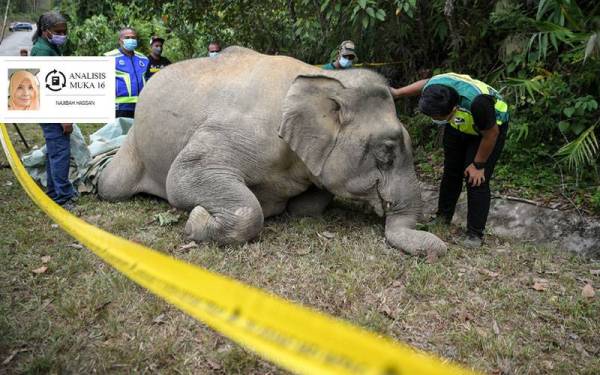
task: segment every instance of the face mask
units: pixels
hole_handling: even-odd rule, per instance
[[[348,68],[352,66],[352,60],[350,60],[344,57],[342,57],[339,59],[339,63],[342,68]]]
[[[134,51],[137,46],[137,40],[135,39],[124,39],[123,42],[123,46],[126,50],[130,51]]]
[[[209,52],[209,57],[217,57],[219,53],[219,52]]]
[[[47,40],[51,43],[55,45],[60,46],[64,44],[67,40],[67,36],[65,35],[51,34],[51,37]]]
[[[153,48],[152,49],[153,53],[158,56],[160,56],[162,53],[162,47],[155,47]]]

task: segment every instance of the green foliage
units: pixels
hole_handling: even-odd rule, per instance
[[[557,152],[557,156],[562,157],[569,167],[570,168],[577,171],[584,166],[594,166],[597,162],[597,156],[600,149],[595,134],[596,123],[584,131],[574,140],[565,145]]]
[[[544,155],[561,155],[557,160],[576,170],[585,165],[597,170],[598,151],[590,142],[597,138],[599,129],[595,124],[599,116],[598,101],[600,94],[600,3],[569,0],[538,0],[534,1],[502,0],[479,2],[436,0],[421,2],[414,0],[276,0],[272,1],[184,0],[102,0],[91,2],[64,0],[59,4],[71,21],[71,39],[77,55],[101,54],[116,47],[118,29],[129,24],[138,30],[142,52],[148,52],[146,42],[152,33],[166,37],[165,55],[174,61],[206,55],[206,47],[211,40],[220,40],[224,46],[241,45],[269,54],[290,55],[312,64],[322,64],[333,60],[341,41],[350,39],[356,43],[359,62],[395,62],[378,69],[395,87],[442,72],[455,71],[472,75],[489,83],[500,90],[510,104],[511,128],[507,145],[509,162],[517,159],[519,150],[544,145]],[[405,123],[421,124],[410,129],[417,146],[438,147],[437,132],[421,118],[410,118]],[[411,114],[415,102],[406,100],[399,103],[399,112]],[[566,152],[581,153],[568,156]]]
[[[596,212],[600,212],[600,187],[598,187],[592,195],[591,198],[591,202],[592,206]]]

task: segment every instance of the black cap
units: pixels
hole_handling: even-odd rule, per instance
[[[160,37],[155,35],[150,38],[150,45],[152,45],[155,41],[159,41],[163,43],[164,43],[165,40],[164,39]]]

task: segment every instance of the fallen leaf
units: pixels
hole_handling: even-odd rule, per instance
[[[192,241],[188,243],[183,245],[178,248],[179,251],[185,251],[194,248],[198,248],[198,246],[196,242],[194,241]]]
[[[472,314],[465,310],[461,310],[458,314],[458,318],[462,321],[473,321],[474,318]]]
[[[42,310],[49,306],[50,304],[51,302],[52,304],[53,299],[45,299],[42,304],[41,307]]]
[[[488,338],[489,335],[487,331],[480,327],[475,327],[475,331],[476,331],[478,335],[484,338]]]
[[[154,215],[154,219],[158,222],[160,226],[165,226],[173,224],[178,222],[180,218],[180,214],[176,214],[171,211],[166,211],[168,212],[165,212]]]
[[[479,269],[477,270],[482,274],[486,275],[492,278],[495,278],[499,276],[499,274],[498,272],[494,272],[484,268]]]
[[[3,185],[6,186],[11,186],[14,184],[10,181],[8,181]]]
[[[101,215],[94,215],[86,217],[86,221],[87,221],[93,224],[97,224],[98,222],[102,217]]]
[[[554,369],[554,365],[553,362],[548,360],[544,360],[543,362],[542,360],[542,363],[547,369],[552,370]]]
[[[595,291],[591,284],[586,284],[582,289],[582,296],[586,298],[593,298],[595,295]]]
[[[322,236],[328,239],[333,239],[335,236],[335,234],[327,231],[325,231],[321,233]]]
[[[221,365],[213,361],[209,360],[207,360],[207,363],[212,370],[219,370],[223,367]]]
[[[55,228],[55,229],[59,227],[59,225],[57,224],[51,224],[51,228]]]
[[[590,273],[594,276],[600,276],[600,269],[593,269],[595,270],[590,270]]]
[[[165,318],[165,314],[163,313],[153,319],[153,323],[158,324],[164,324],[166,322]]]
[[[97,311],[99,311],[103,309],[107,306],[113,301],[109,300],[101,304],[94,309]]]
[[[312,248],[310,247],[304,247],[298,248],[294,247],[294,254],[299,255],[307,255],[311,253],[312,252]]]
[[[41,259],[42,263],[47,263],[51,260],[51,256],[42,256]]]
[[[40,267],[31,271],[36,274],[41,274],[46,272],[48,268],[47,266],[44,266]]]
[[[67,246],[69,247],[79,249],[83,249],[83,246],[77,243],[73,243],[68,245]]]
[[[586,351],[584,347],[580,342],[576,342],[575,345],[574,344],[576,350],[581,354],[586,357],[588,357],[590,356],[588,352]]]
[[[548,281],[544,279],[536,279],[534,282],[534,283],[531,288],[537,291],[544,291],[546,290],[548,285]]]
[[[29,349],[25,348],[20,348],[22,349],[17,349],[12,351],[10,355],[2,362],[2,365],[6,365],[7,364],[19,353],[29,351]]]
[[[394,319],[394,314],[391,308],[391,307],[386,304],[382,304],[382,305],[378,307],[378,311],[383,314],[387,316],[389,318]]]
[[[494,319],[492,326],[493,330],[496,335],[500,335],[500,330],[498,325],[496,321]]]

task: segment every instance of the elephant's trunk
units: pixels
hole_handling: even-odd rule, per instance
[[[416,222],[416,214],[393,214],[386,216],[385,237],[388,243],[392,246],[413,255],[431,257],[436,258],[444,254],[447,250],[447,246],[443,241],[433,234],[428,232],[415,230]]]

